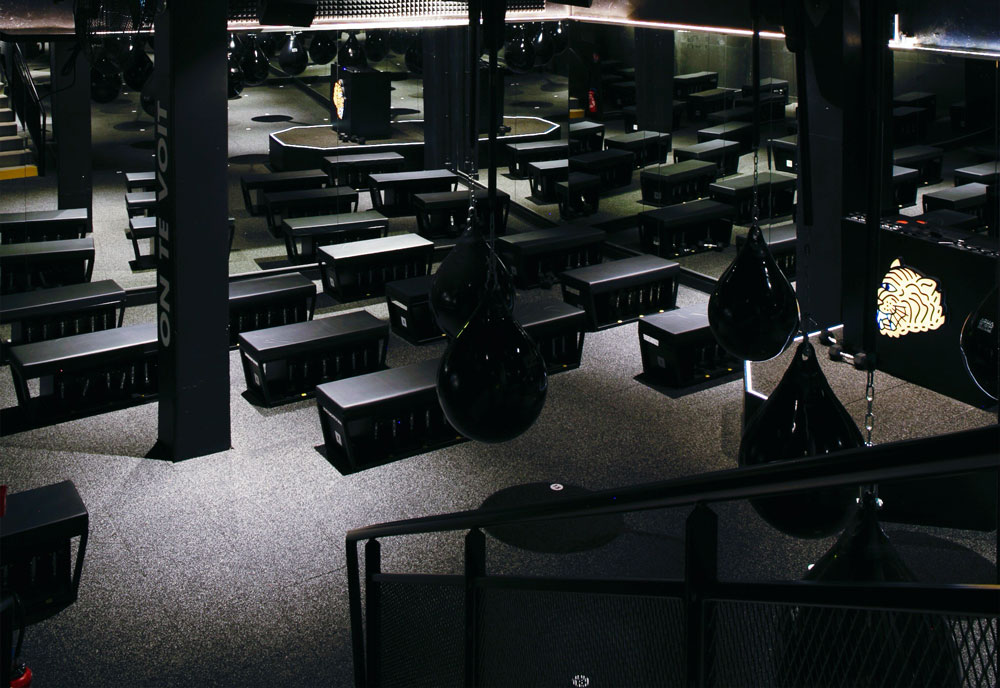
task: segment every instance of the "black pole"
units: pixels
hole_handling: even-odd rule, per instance
[[[469,0],[469,32],[468,43],[469,47],[468,74],[468,115],[467,119],[469,130],[468,151],[466,170],[470,175],[476,176],[476,151],[478,144],[479,123],[478,100],[478,94],[481,87],[479,80],[479,57],[480,53],[479,34],[480,19],[482,15],[482,4],[480,0]]]
[[[506,8],[506,0],[486,0],[483,8],[484,24],[484,32],[489,50],[488,88],[490,92],[489,105],[489,124],[487,153],[488,161],[488,205],[490,213],[490,238],[491,254],[494,247],[496,226],[497,138],[499,125],[498,116],[500,109],[500,100],[503,96],[502,87],[498,87],[498,68],[497,53],[503,38],[503,31]]]

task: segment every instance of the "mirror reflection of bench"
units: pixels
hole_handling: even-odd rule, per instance
[[[317,189],[327,185],[329,178],[324,171],[316,169],[261,173],[245,175],[241,176],[241,188],[246,210],[252,215],[261,215],[264,211],[264,194],[271,192],[290,191],[309,189]],[[253,193],[257,193],[257,203],[253,202]]]
[[[430,274],[434,248],[434,243],[414,234],[403,234],[374,239],[320,247],[318,255],[324,293],[342,302],[383,295],[386,283],[398,280]]]
[[[131,172],[125,173],[126,192],[143,191],[156,191],[158,188],[158,183],[155,171],[146,171],[142,172]]]
[[[591,227],[570,225],[530,231],[499,238],[496,242],[496,251],[510,272],[517,288],[526,289],[542,286],[548,287],[557,282],[556,274],[562,271],[600,263],[602,259],[602,246],[606,238],[606,231]]]
[[[892,105],[895,107],[912,107],[922,109],[924,122],[923,125],[926,131],[936,118],[936,108],[937,98],[936,94],[927,92],[909,92],[892,97]]]
[[[759,80],[759,89],[761,96],[773,94],[779,94],[787,105],[789,94],[789,82],[783,79],[768,77]],[[742,97],[752,97],[753,93],[753,83],[747,83],[742,86],[741,93]]]
[[[229,282],[229,325],[230,346],[236,346],[240,333],[312,320],[316,297],[316,285],[298,272]]]
[[[733,107],[739,90],[727,88],[713,88],[692,93],[687,95],[688,109],[691,118],[697,120],[706,118],[711,113]]]
[[[322,159],[322,169],[328,176],[330,186],[349,186],[357,190],[369,188],[369,175],[373,173],[399,172],[405,164],[405,157],[396,152],[386,151],[382,152],[327,156]]]
[[[781,172],[797,174],[798,170],[797,157],[797,134],[793,134],[785,137],[768,139],[767,143],[771,157],[772,155],[774,170]]]
[[[718,178],[720,168],[712,161],[686,160],[686,161],[658,167],[653,170],[643,170],[640,174],[641,197],[643,202],[654,205],[671,205],[708,196],[710,184]]]
[[[785,173],[765,171],[758,174],[758,190],[759,218],[771,218],[794,213],[794,201],[796,189],[796,177]],[[752,219],[753,203],[753,174],[748,174],[718,180],[709,185],[710,194],[712,199],[728,204],[734,208],[735,214],[734,220],[738,223],[747,223]]]
[[[675,75],[673,78],[674,98],[684,98],[692,93],[716,88],[718,83],[718,73],[709,71],[700,71],[698,72]]]
[[[738,142],[740,154],[752,152],[752,141],[753,129],[750,123],[735,121],[716,125],[698,130],[697,135],[699,143],[721,139]]]
[[[924,185],[939,183],[942,179],[943,149],[936,147],[919,145],[895,149],[893,153],[893,161],[896,165],[919,170],[919,184]]]
[[[672,118],[672,131],[680,130],[682,122],[686,115],[687,107],[687,101],[675,99],[672,103],[672,108],[671,112]],[[623,121],[624,129],[626,132],[639,130],[638,122],[637,107],[634,105],[629,105],[622,108]]]
[[[982,219],[972,214],[946,209],[938,209],[912,217],[913,221],[931,226],[957,230],[976,231],[983,227]]]
[[[789,223],[761,227],[764,238],[772,255],[782,272],[789,281],[794,281],[796,277],[796,268],[797,264],[796,253],[797,248],[796,239],[796,228],[793,221]],[[738,233],[735,238],[735,247],[740,250],[746,240],[746,233]]]
[[[553,160],[569,157],[569,143],[563,139],[531,142],[506,144],[509,158],[509,174],[514,177],[523,178],[528,175],[527,163],[545,160]]]
[[[671,148],[671,134],[645,130],[640,130],[623,134],[606,137],[605,142],[607,148],[628,151],[634,154],[634,167],[639,168],[655,163],[665,163]]]
[[[37,211],[29,211],[0,214],[0,243],[4,244],[48,241],[55,240],[82,239],[91,231],[89,212],[86,208]]]
[[[546,366],[547,374],[552,374],[578,368],[581,362],[585,333],[587,329],[587,316],[583,310],[559,300],[547,299],[516,303],[513,312],[514,318],[538,347]]]
[[[630,151],[613,149],[581,154],[569,158],[569,168],[571,172],[581,172],[599,177],[603,189],[612,189],[627,186],[631,183],[634,168],[635,154]]]
[[[583,120],[570,123],[568,136],[569,154],[602,150],[604,146],[605,128],[604,123]]]
[[[558,205],[561,219],[567,220],[582,215],[594,214],[598,211],[600,194],[603,187],[602,181],[599,176],[582,172],[569,172],[565,180],[556,182],[556,192],[559,198]]]
[[[90,281],[94,265],[95,253],[93,236],[85,238],[0,245],[0,295],[78,284]]]
[[[984,184],[987,188],[987,201],[984,208],[983,218],[990,230],[990,235],[996,237],[1000,228],[1000,219],[997,215],[997,197],[1000,190],[1000,161],[991,161],[956,169],[954,173],[954,182],[956,186],[972,183]]]
[[[633,80],[619,81],[609,85],[609,94],[616,108],[620,109],[625,106],[636,105],[636,82]]]
[[[157,200],[157,192],[153,191],[136,191],[125,193],[127,215],[131,218],[136,216],[153,214],[156,210]]]
[[[154,322],[132,326],[120,327],[12,347],[10,351],[10,365],[19,407],[27,418],[38,419],[59,417],[152,400],[158,392],[157,362],[158,358],[157,330]],[[32,397],[29,383],[38,379],[38,394]]]
[[[702,199],[642,212],[638,215],[640,247],[646,253],[664,258],[671,258],[724,248],[729,245],[732,232],[734,210],[732,206],[712,200]]]
[[[639,346],[644,374],[652,380],[673,387],[685,387],[730,374],[742,368],[742,361],[732,356],[721,347],[709,328],[706,305],[702,305],[653,314],[639,321],[638,328]]]
[[[902,208],[915,205],[917,201],[917,188],[920,182],[920,174],[918,170],[910,168],[893,165],[892,167],[891,186],[894,200],[897,208]]]
[[[430,309],[429,296],[434,277],[430,274],[387,283],[385,289],[385,298],[389,314],[391,331],[410,343],[416,345],[440,340],[444,333],[438,325]]]
[[[446,420],[437,398],[436,384],[439,359],[435,358],[413,364],[326,383],[316,387],[316,399],[325,445],[325,458],[336,468],[344,474],[448,446],[465,440]]]
[[[359,212],[305,217],[287,218],[281,223],[281,232],[284,236],[288,258],[293,263],[313,263],[318,261],[317,250],[319,246],[384,237],[388,234],[388,219],[378,211],[369,210]]]
[[[390,326],[364,310],[239,334],[239,349],[249,398],[260,405],[271,406],[313,396],[316,386],[330,381],[377,371],[384,369]]]
[[[983,225],[987,226],[994,235],[997,231],[996,227],[990,225],[987,206],[989,186],[979,183],[969,183],[963,185],[923,194],[922,199],[924,213],[942,209],[952,210],[975,215]]]
[[[901,106],[893,108],[891,112],[892,140],[894,146],[905,146],[921,142],[926,138],[928,126],[927,109],[920,107]]]
[[[147,269],[155,267],[156,257],[154,253],[156,244],[155,239],[157,232],[157,217],[153,215],[141,216],[142,215],[129,218],[129,228],[126,232],[126,238],[130,240],[132,244],[135,258],[130,263],[130,267],[134,270]],[[231,217],[228,219],[229,235],[229,250],[231,251],[235,230],[235,218]],[[139,240],[149,240],[149,251],[144,253],[140,249]]]
[[[785,106],[788,101],[787,95],[779,93],[761,93],[759,101],[759,106],[760,120],[762,123],[773,122],[779,122],[785,119]],[[736,98],[736,107],[744,107],[750,109],[750,119],[752,122],[753,112],[753,99],[752,95],[741,95]]]
[[[650,255],[642,255],[563,272],[558,276],[562,286],[562,297],[566,303],[583,309],[587,314],[589,331],[597,331],[636,320],[641,316],[671,309],[675,306],[680,268],[676,262]]]
[[[556,182],[567,180],[569,165],[568,159],[539,161],[529,163],[528,166],[530,175],[532,196],[540,200],[550,202],[557,198]]]
[[[687,160],[700,160],[714,162],[718,167],[721,176],[736,174],[739,163],[739,144],[733,141],[728,141],[721,139],[674,148],[674,163],[681,162]]]
[[[412,195],[419,193],[454,191],[459,177],[448,169],[429,170],[402,172],[376,173],[369,175],[370,186],[369,191],[374,209],[389,217],[413,214]]]
[[[278,236],[278,230],[281,221],[288,218],[327,215],[357,211],[359,199],[358,191],[346,186],[288,191],[267,192],[262,196],[268,225],[273,235]]]
[[[0,303],[0,324],[11,325],[11,339],[4,343],[5,354],[8,347],[113,328],[122,326],[125,308],[125,292],[113,279],[39,290],[5,296]]]
[[[421,193],[412,194],[412,204],[416,216],[418,228],[417,233],[425,238],[446,237],[457,237],[466,227],[470,194],[470,190],[460,189],[456,191]],[[477,221],[484,232],[489,233],[488,189],[476,187],[474,191],[476,200]],[[497,190],[496,195],[498,207],[496,235],[505,234],[509,212],[510,195],[501,190]]]

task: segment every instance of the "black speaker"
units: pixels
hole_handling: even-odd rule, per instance
[[[261,25],[278,26],[297,26],[306,27],[310,26],[315,16],[317,7],[317,0],[258,0],[258,20]]]

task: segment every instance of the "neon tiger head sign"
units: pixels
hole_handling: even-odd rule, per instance
[[[938,329],[945,323],[945,317],[941,291],[937,281],[918,272],[912,268],[902,264],[901,259],[897,258],[891,264],[878,290],[876,315],[879,331],[883,335],[896,338],[915,332],[925,332]]]

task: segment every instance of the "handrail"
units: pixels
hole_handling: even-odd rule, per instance
[[[14,68],[13,73],[9,75],[11,101],[14,109],[35,145],[39,175],[44,176],[45,172],[47,121],[47,115],[38,92],[19,45],[12,43]],[[25,93],[26,98],[18,98],[17,93]]]
[[[585,496],[520,507],[472,510],[383,523],[350,530],[345,534],[349,552],[355,550],[350,545],[361,540],[411,534],[476,529],[506,524],[692,505],[701,502],[716,502],[756,498],[804,490],[880,482],[891,480],[928,477],[999,468],[1000,426],[994,425],[927,438],[907,440],[833,453],[824,456],[777,462],[754,467],[730,469],[618,489],[604,490]]]

